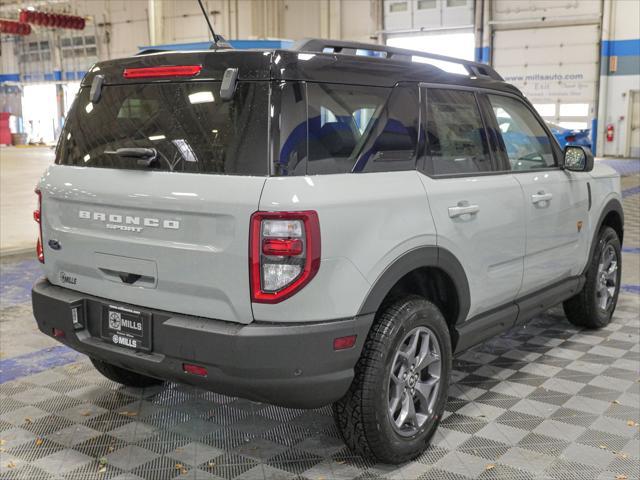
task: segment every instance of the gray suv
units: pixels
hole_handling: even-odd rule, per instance
[[[170,379],[227,394],[288,407],[314,408],[333,403],[336,423],[346,443],[355,451],[380,461],[398,464],[426,449],[444,411],[453,355],[490,338],[562,301],[570,322],[592,329],[609,323],[618,297],[623,226],[619,177],[611,168],[595,164],[588,148],[569,146],[563,152],[542,120],[522,94],[487,65],[376,45],[309,40],[290,50],[155,52],[96,64],[85,77],[58,143],[55,161],[38,184],[39,257],[45,277],[33,286],[33,309],[40,331],[89,356],[99,371],[116,382],[141,388]]]

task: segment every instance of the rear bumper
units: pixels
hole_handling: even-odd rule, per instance
[[[153,351],[149,353],[137,352],[103,341],[100,337],[100,321],[103,305],[115,302],[55,286],[43,278],[33,286],[32,295],[33,311],[40,330],[51,337],[54,328],[65,331],[65,338],[55,338],[68,346],[91,357],[131,370],[154,377],[186,383],[221,393],[293,408],[314,408],[328,404],[342,397],[349,387],[353,377],[353,370],[373,320],[373,314],[348,319],[309,324],[273,324],[255,323],[244,325],[135,307],[153,315],[152,327]],[[333,338],[357,334],[357,343],[351,350],[333,351]],[[185,362],[207,367],[207,378],[185,373],[181,365]],[[78,307],[84,328],[74,330],[72,319],[72,307]]]

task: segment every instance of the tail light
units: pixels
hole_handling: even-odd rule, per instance
[[[38,223],[39,233],[36,249],[38,259],[41,263],[45,263],[44,256],[43,243],[42,226],[41,222],[42,202],[42,194],[39,188],[36,187],[35,192],[38,197],[38,205],[36,210],[34,210],[33,215],[34,220]]]
[[[250,280],[252,301],[259,303],[278,303],[295,294],[307,284],[317,274],[320,264],[320,231],[318,215],[315,211],[302,211],[300,212],[256,212],[251,216],[250,239]]]
[[[208,376],[208,372],[206,368],[201,366],[195,365],[193,364],[183,363],[183,371],[190,374],[203,377],[207,377]]]
[[[576,136],[574,135],[569,135],[565,137],[566,142],[571,143],[575,142],[576,138]]]

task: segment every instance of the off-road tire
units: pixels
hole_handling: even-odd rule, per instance
[[[434,304],[419,296],[407,296],[382,307],[368,335],[361,355],[355,367],[355,376],[350,388],[343,398],[333,404],[334,420],[343,439],[351,450],[365,457],[385,463],[398,464],[412,459],[424,451],[438,426],[446,404],[448,385],[451,369],[452,350],[449,330],[442,314]],[[388,391],[389,373],[396,351],[406,334],[418,326],[428,327],[436,336],[440,346],[441,370],[440,384],[432,414],[419,431],[411,437],[400,436],[393,428],[388,413]]]
[[[164,383],[163,380],[158,379],[127,370],[97,359],[91,358],[91,361],[96,369],[104,376],[110,380],[127,386],[141,388],[150,387]]]
[[[601,328],[609,324],[616,306],[621,280],[621,243],[616,231],[610,227],[606,226],[600,230],[594,250],[587,269],[585,283],[581,291],[563,303],[563,308],[566,316],[570,323],[580,327],[595,329]],[[610,244],[615,250],[618,262],[616,289],[610,306],[605,312],[598,307],[596,294],[598,278],[598,269],[602,252]]]

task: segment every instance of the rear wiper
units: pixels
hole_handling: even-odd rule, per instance
[[[157,157],[157,153],[156,149],[152,148],[144,148],[128,147],[126,148],[119,148],[114,151],[105,151],[104,153],[118,156],[128,158],[137,158],[137,164],[141,166],[149,167],[153,164]]]

